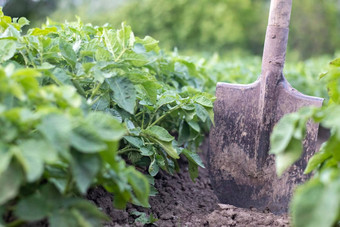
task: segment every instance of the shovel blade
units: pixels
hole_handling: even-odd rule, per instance
[[[274,155],[269,155],[269,138],[273,127],[284,114],[298,111],[303,106],[321,106],[323,99],[303,95],[291,87],[285,79],[278,84],[273,102],[268,102],[267,97],[261,98],[261,81],[248,85],[237,85],[222,83],[217,84],[216,94],[217,98],[214,105],[215,126],[210,133],[208,163],[211,181],[215,192],[220,202],[246,208],[254,207],[260,210],[268,209],[272,212],[278,214],[287,212],[290,199],[294,188],[309,177],[303,174],[307,161],[314,153],[317,139],[318,125],[309,121],[307,125],[307,129],[302,158],[279,178],[276,176]],[[263,102],[268,103],[265,109]]]

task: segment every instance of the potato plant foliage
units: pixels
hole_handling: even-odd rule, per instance
[[[9,225],[15,226],[21,223],[46,219],[51,226],[97,226],[108,218],[91,203],[81,198],[87,191],[90,186],[100,185],[114,194],[114,206],[123,209],[128,201],[148,208],[148,196],[155,193],[152,184],[153,178],[161,169],[171,174],[179,170],[177,160],[181,156],[187,158],[189,165],[190,175],[193,180],[198,176],[198,166],[205,167],[197,154],[197,149],[210,126],[213,119],[213,96],[202,91],[211,81],[204,70],[192,62],[175,54],[170,56],[161,51],[156,40],[148,36],[142,39],[134,36],[129,26],[122,24],[121,29],[115,29],[107,25],[94,27],[90,24],[84,24],[80,21],[69,23],[56,23],[50,20],[41,28],[30,29],[24,36],[21,32],[21,28],[29,23],[25,18],[12,18],[5,16],[0,10],[0,203],[0,226],[9,220],[14,220]]]
[[[309,161],[305,171],[306,174],[313,172],[314,174],[313,178],[304,184],[298,187],[291,202],[291,212],[293,225],[299,227],[333,226],[340,221],[340,170],[339,166],[340,156],[340,57],[330,62],[329,70],[320,76],[327,84],[329,100],[322,108],[315,108],[311,107],[302,109],[298,112],[287,115],[275,126],[271,139],[271,153],[276,155],[276,161],[277,171],[279,175],[283,173],[292,164],[300,158],[302,151],[302,143],[305,133],[305,126],[307,121],[311,118],[316,122],[320,123],[324,127],[330,129],[330,138],[322,145],[320,149]]]

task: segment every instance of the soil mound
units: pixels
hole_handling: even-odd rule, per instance
[[[289,226],[289,221],[287,215],[278,216],[266,211],[261,212],[253,209],[244,209],[235,207],[230,205],[220,204],[211,187],[208,170],[199,168],[199,176],[196,180],[196,182],[192,182],[189,176],[187,163],[183,160],[179,161],[181,169],[180,173],[172,176],[166,173],[160,172],[155,179],[155,186],[159,193],[157,195],[150,198],[151,209],[147,209],[131,205],[128,205],[125,210],[118,210],[113,208],[112,204],[113,196],[100,187],[91,189],[88,194],[88,198],[96,203],[105,213],[111,217],[111,221],[105,225],[109,227],[128,226],[143,226],[142,224],[134,222],[136,217],[132,214],[136,211],[145,213],[149,215],[151,214],[158,219],[155,224],[162,227],[173,226],[241,226]],[[205,161],[204,152],[201,158]]]

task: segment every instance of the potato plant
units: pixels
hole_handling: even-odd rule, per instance
[[[213,118],[213,95],[203,92],[209,80],[204,70],[192,62],[177,55],[168,55],[161,51],[156,40],[148,36],[142,39],[134,36],[129,26],[122,24],[121,29],[115,29],[107,25],[94,27],[90,24],[83,24],[79,18],[77,22],[56,23],[50,20],[41,28],[33,28],[23,35],[20,29],[30,22],[24,18],[9,18],[0,11],[0,186],[0,225],[16,226],[22,223],[47,219],[51,226],[97,226],[107,219],[93,204],[81,198],[91,186],[100,185],[114,194],[114,205],[122,209],[129,202],[148,208],[148,196],[155,193],[151,180],[161,169],[171,174],[179,170],[177,160],[182,156],[188,160],[191,177],[194,181],[198,174],[198,166],[205,167],[197,153],[197,149],[210,126]]]

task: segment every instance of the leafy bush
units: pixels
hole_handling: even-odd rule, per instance
[[[244,1],[231,0],[227,1],[219,0],[190,0],[186,1],[182,0],[175,0],[171,1],[163,0],[156,1],[152,0],[145,0],[143,1],[131,1],[121,7],[117,8],[114,13],[108,12],[107,16],[112,23],[116,24],[124,20],[132,26],[137,34],[150,34],[160,40],[165,40],[162,44],[167,48],[174,48],[207,51],[229,50],[236,47],[243,48],[245,51],[250,50],[256,53],[261,53],[266,23],[267,18],[261,16],[266,7],[262,2],[246,0]],[[93,18],[95,23],[103,23],[101,17]]]
[[[109,22],[117,27],[125,20],[134,30],[138,36],[151,35],[156,38],[162,40],[162,46],[166,48],[178,47],[182,50],[218,52],[223,55],[235,49],[248,53],[261,55],[269,7],[269,0],[263,0],[258,1],[250,0],[236,1],[210,0],[175,0],[171,1],[161,0],[78,0],[7,0],[4,9],[7,14],[15,17],[26,16],[35,24],[42,23],[47,15],[57,21],[74,20],[74,14],[79,15],[84,21],[99,25]],[[305,59],[322,54],[334,54],[334,50],[340,50],[338,39],[340,35],[340,10],[338,0],[300,0],[293,3],[289,42],[290,53]],[[55,13],[49,14],[56,8]]]
[[[258,1],[250,0],[239,1],[235,0],[175,0],[171,1],[163,0],[132,0],[117,8],[107,8],[105,1],[97,17],[86,2],[78,13],[89,21],[98,24],[103,24],[109,21],[115,25],[124,20],[131,25],[137,35],[143,35],[148,34],[162,41],[162,45],[167,48],[177,47],[184,50],[219,52],[221,54],[229,53],[233,49],[238,49],[255,54],[262,55],[263,44],[269,8],[269,1],[265,0]],[[321,1],[317,0],[300,0],[293,2],[290,30],[289,49],[301,57],[306,58],[323,54],[334,54],[334,50],[340,50],[338,39],[340,35],[339,23],[340,11],[338,0]],[[65,16],[64,10],[61,15]],[[74,15],[73,11],[70,15]]]
[[[151,180],[133,167],[137,166],[143,172],[154,176],[162,169],[172,174],[178,170],[177,160],[181,154],[188,159],[191,179],[196,179],[198,166],[204,167],[196,151],[201,141],[211,124],[213,96],[202,91],[209,82],[208,76],[196,64],[176,55],[170,56],[159,50],[158,41],[148,36],[143,39],[135,37],[130,27],[123,24],[120,30],[116,30],[109,26],[95,27],[89,24],[84,25],[81,21],[61,24],[48,21],[46,26],[30,29],[25,36],[21,34],[21,28],[29,23],[25,18],[15,19],[5,16],[0,10],[0,46],[1,50],[0,57],[0,184],[0,214],[14,220],[13,225],[26,221],[34,221],[47,218],[51,226],[78,226],[82,224],[97,226],[106,218],[93,204],[80,198],[91,185],[101,185],[110,192],[114,193],[114,205],[122,209],[128,201],[148,208],[148,196],[153,190]]]
[[[330,129],[330,138],[321,146],[320,151],[316,153],[309,161],[305,170],[305,174],[314,172],[314,177],[303,185],[298,187],[292,200],[291,207],[291,212],[293,225],[298,227],[307,226],[332,226],[340,221],[339,212],[340,214],[340,171],[339,167],[340,155],[340,129],[339,125],[340,119],[340,57],[330,62],[329,70],[321,75],[326,82],[330,99],[327,104],[320,108],[311,107],[302,109],[298,112],[287,115],[275,126],[271,139],[271,143],[272,151],[275,151],[277,165],[283,168],[277,168],[278,173],[280,174],[300,157],[301,154],[302,140],[305,134],[305,125],[308,119],[312,118],[316,122],[320,123],[324,127]],[[278,139],[282,134],[283,131],[285,134],[285,143]],[[280,158],[285,156],[285,160]]]

